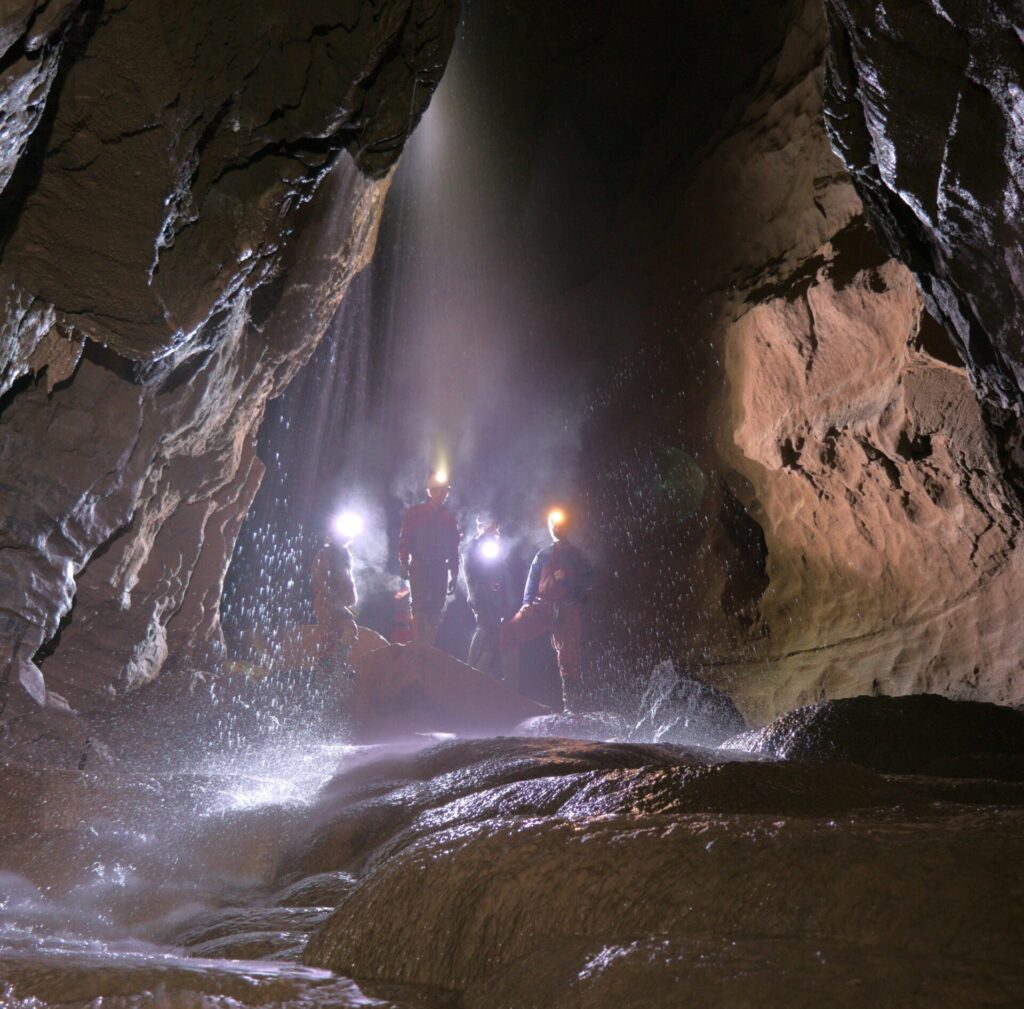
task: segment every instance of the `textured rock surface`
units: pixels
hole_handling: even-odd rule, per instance
[[[1019,416],[1024,370],[1020,333],[1024,325],[1024,247],[1020,204],[1024,193],[1024,141],[1021,124],[1024,66],[1020,45],[1021,15],[1019,5],[1001,0],[962,2],[827,0],[830,32],[826,105],[829,132],[865,203],[870,217],[895,253],[915,271],[933,313],[946,325],[975,382],[988,399]]]
[[[866,993],[882,1006],[1013,1007],[1019,1002],[1023,784],[932,777],[891,777],[848,764],[767,760],[667,746],[528,739],[455,740],[412,752],[397,747],[293,746],[280,738],[261,761],[149,774],[0,767],[0,1003],[31,1009],[30,996],[61,1006],[203,1004],[222,996],[241,1007],[367,1004],[361,993],[398,1009],[439,1009],[443,1006],[698,1006],[815,1009],[825,1004],[862,1009]],[[356,973],[358,982],[291,962],[312,937],[303,958]],[[959,728],[936,718],[935,748],[956,750]],[[859,753],[885,758],[889,741],[868,729]],[[224,956],[261,956],[279,964],[231,964]],[[344,769],[315,793],[332,758]],[[441,985],[420,990],[393,984],[399,979]],[[828,744],[830,728],[820,726],[814,742]],[[194,755],[177,753],[177,767],[195,763]],[[851,735],[833,718],[840,746]],[[882,700],[875,707],[905,705],[905,699]]]
[[[680,675],[672,662],[664,662],[654,669],[640,703],[641,717],[633,729],[632,738],[697,746],[714,747],[746,728],[746,724],[730,698],[719,690],[698,681]]]
[[[766,677],[751,667],[747,690],[763,715],[826,696],[933,691],[1002,702],[1020,701],[1024,685],[1019,677],[1020,628],[1012,616],[1024,574],[1024,557],[1018,545],[1019,506],[1000,461],[1000,451],[963,371],[931,356],[920,347],[921,299],[908,269],[891,261],[844,276],[843,234],[822,252],[814,277],[750,308],[727,332],[726,351],[734,465],[749,480],[751,513],[765,530],[769,584],[757,607],[764,639],[753,647],[756,662],[768,661],[776,670]]]
[[[68,733],[67,760],[81,750],[88,727],[68,721],[64,700],[78,710],[154,678],[170,654],[205,653],[219,643],[219,588],[238,526],[261,479],[253,438],[266,399],[281,390],[323,333],[350,279],[371,254],[390,168],[437,83],[454,34],[455,5],[441,0],[352,5],[326,0],[296,9],[272,0],[204,7],[140,0],[128,4],[28,4],[7,22],[2,157],[11,170],[2,196],[0,375],[5,396],[0,402],[0,697],[9,742],[28,745],[41,738],[37,718],[21,725],[20,716],[45,701],[54,739]],[[50,641],[45,684],[33,658]]]
[[[583,434],[589,511],[608,581],[594,600],[591,634],[606,676],[618,680],[671,655],[681,669],[732,694],[744,715],[754,723],[826,697],[923,691],[1010,704],[1024,700],[1019,658],[1024,641],[1014,615],[1024,578],[1020,505],[1010,421],[979,401],[962,361],[926,308],[913,274],[869,228],[855,185],[830,147],[823,118],[825,17],[820,3],[792,3],[774,11],[781,21],[761,26],[779,45],[750,75],[695,158],[677,152],[678,174],[653,176],[651,189],[628,189],[615,219],[623,237],[607,251],[603,270],[560,302],[559,326],[636,334],[650,357],[631,354]],[[941,150],[948,126],[919,130],[921,119],[902,103],[930,100],[929,74],[903,75],[896,89],[901,132]],[[647,304],[662,306],[657,333],[641,332]],[[643,155],[661,165],[666,154],[649,135],[640,140]],[[849,4],[865,19],[900,5]],[[926,58],[926,44],[911,40],[888,53],[894,61],[908,48]],[[888,36],[881,26],[870,38],[882,50]],[[754,16],[739,5],[732,12],[747,25]],[[1008,144],[1008,128],[986,147]]]
[[[355,887],[309,945],[304,960],[364,977],[432,984],[463,991],[466,1006],[673,1006],[689,1001],[711,1006],[863,1006],[865,994],[921,1008],[934,998],[965,1009],[983,999],[1008,1007],[1019,979],[1015,937],[1024,923],[1007,871],[1019,848],[1019,810],[1008,804],[1002,811],[936,803],[910,786],[854,767],[749,762],[708,764],[682,749],[560,742],[501,740],[445,744],[418,756],[348,772],[329,785],[320,812],[331,821],[316,834],[317,862],[347,866],[360,874]]]

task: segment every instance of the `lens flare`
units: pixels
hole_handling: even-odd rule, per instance
[[[339,514],[333,519],[331,526],[332,531],[336,536],[344,541],[353,539],[362,533],[364,526],[364,520],[358,513],[347,511]]]
[[[495,560],[499,558],[501,554],[501,549],[498,540],[494,538],[488,538],[481,544],[481,553],[484,558],[488,560]]]

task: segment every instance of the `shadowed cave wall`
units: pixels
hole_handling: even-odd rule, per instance
[[[6,741],[37,756],[73,759],[89,730],[79,713],[159,676],[169,655],[208,663],[217,657],[220,588],[238,527],[261,478],[253,441],[267,398],[281,391],[315,346],[350,280],[370,256],[392,165],[439,79],[454,36],[457,6],[440,0],[371,4],[331,2],[180,4],[134,0],[122,3],[22,3],[4,21],[3,194],[0,443],[0,698]]]

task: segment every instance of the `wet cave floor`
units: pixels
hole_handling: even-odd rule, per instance
[[[1024,783],[1014,771],[969,775],[881,774],[853,764],[757,760],[741,752],[653,744],[510,737],[356,747],[332,740],[278,740],[234,763],[173,771],[58,771],[9,766],[0,769],[0,1004],[6,1007],[213,1007],[389,1005],[399,1007],[604,1007],[1019,1006],[1024,995],[1024,885]]]

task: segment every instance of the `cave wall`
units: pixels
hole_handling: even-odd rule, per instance
[[[75,716],[158,676],[169,655],[208,660],[219,648],[219,589],[241,519],[260,481],[253,440],[266,400],[284,387],[321,337],[350,280],[371,255],[391,168],[437,84],[454,37],[457,7],[447,0],[360,2],[168,4],[153,0],[25,4],[5,15],[0,162],[3,166],[0,343],[0,704],[6,743],[71,761],[82,750],[88,722]]]
[[[820,66],[812,74],[813,97],[802,109],[804,145],[836,168],[807,186],[800,167],[745,168],[746,186],[796,184],[791,198],[808,211],[816,204],[828,239],[814,250],[796,243],[790,263],[770,266],[738,287],[718,321],[726,384],[718,449],[733,471],[728,480],[765,535],[767,587],[748,609],[749,626],[738,639],[746,657],[739,663],[714,648],[712,677],[737,691],[756,718],[821,698],[869,693],[937,692],[956,697],[1020,704],[1024,694],[1020,665],[1022,641],[1014,611],[1024,580],[1018,470],[1007,448],[1017,396],[1001,366],[967,333],[979,324],[953,303],[969,301],[981,317],[994,310],[1000,323],[980,345],[996,348],[1012,342],[1014,241],[1001,246],[981,220],[1007,211],[1003,191],[981,189],[980,175],[1003,173],[1002,141],[987,140],[989,169],[979,170],[978,149],[956,146],[983,127],[974,89],[961,79],[964,138],[921,108],[935,98],[932,65],[947,74],[948,37],[942,42],[923,24],[915,31],[910,6],[951,27],[936,5],[829,4],[832,28],[827,81]],[[898,162],[925,189],[940,180],[954,189],[957,165],[980,184],[964,202],[975,206],[976,244],[1009,265],[1011,275],[993,278],[958,224],[947,235],[948,274],[936,280],[920,269],[922,248],[892,240],[894,225],[877,210],[878,193],[866,176],[895,178],[892,157],[902,144],[884,140],[887,131],[913,140]],[[864,104],[859,151],[869,134],[874,144],[870,166],[853,164],[837,133],[842,74],[863,41],[837,37],[837,7],[871,18],[882,50],[893,44],[920,59],[885,81],[865,67],[856,88]],[[929,183],[914,164],[922,148],[941,156]],[[763,128],[749,138],[747,165],[756,167],[766,139]],[[827,100],[828,136],[851,171],[848,175],[826,151],[822,101]],[[965,36],[984,49],[985,22],[965,18]],[[920,210],[922,202],[904,189],[888,202]],[[818,47],[825,41],[820,12],[814,12],[812,37]],[[873,102],[900,104],[889,124]],[[794,130],[792,100],[774,104]],[[889,15],[904,27],[902,42],[893,39]],[[1005,19],[990,24],[997,37],[1009,27]],[[844,193],[831,210],[823,193]],[[991,65],[1004,45],[985,50]]]
[[[846,0],[724,0],[720,6],[574,1],[557,10],[536,0],[517,9],[514,38],[546,67],[517,90],[495,75],[527,138],[509,171],[524,173],[528,198],[509,215],[509,249],[536,259],[546,283],[530,338],[560,349],[559,368],[580,370],[593,392],[581,416],[580,530],[603,572],[588,621],[593,678],[637,683],[663,657],[728,689],[754,721],[820,697],[922,690],[1019,704],[1023,698],[1014,605],[1021,583],[1017,402],[1019,389],[1016,99],[1019,61],[1008,10],[998,5],[862,4]],[[373,244],[390,168],[438,82],[454,33],[456,10],[445,0],[200,5],[52,0],[11,6],[0,24],[0,287],[0,698],[6,742],[74,761],[84,745],[90,711],[161,674],[171,657],[202,665],[218,654],[218,592],[236,532],[261,476],[253,438],[264,407],[306,359]]]
[[[939,312],[911,254],[888,241],[860,179],[836,154],[828,54],[826,6],[814,0],[766,6],[732,0],[713,11],[648,3],[629,15],[594,11],[572,35],[583,55],[562,52],[586,101],[550,110],[537,129],[550,142],[539,161],[592,193],[593,214],[577,222],[589,239],[547,304],[546,335],[583,334],[590,355],[606,357],[581,433],[580,502],[588,546],[603,573],[588,622],[590,676],[628,694],[662,658],[727,689],[754,722],[823,697],[928,691],[1013,704],[1024,700],[1015,605],[1024,573],[1017,533],[1021,514],[1007,400],[989,398],[950,321]],[[642,20],[652,9],[686,54],[675,77],[643,53],[645,42],[615,18]],[[638,66],[627,89],[601,88],[599,67],[615,60]],[[537,217],[572,201],[543,176],[531,188],[552,192]],[[898,103],[931,87],[924,72],[916,89],[897,84]],[[899,128],[911,136],[922,121],[906,107]],[[589,127],[569,145],[561,140],[581,118]],[[745,30],[720,36],[718,19]],[[1010,140],[987,140],[993,159]]]
[[[1024,248],[1020,224],[1024,177],[1024,142],[1021,125],[1024,96],[1024,54],[1021,50],[1022,15],[1019,4],[994,0],[984,2],[908,0],[873,2],[827,0],[829,31],[826,119],[829,135],[861,195],[873,225],[892,251],[913,269],[932,314],[944,324],[985,399],[1017,414],[1024,385],[1024,351],[1019,337],[1024,324]]]

